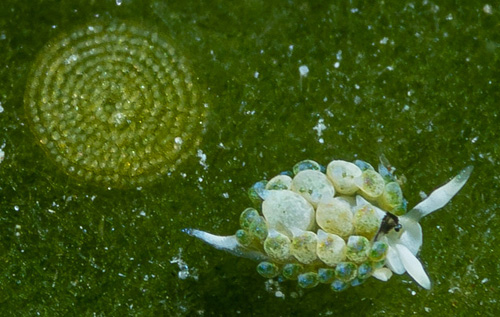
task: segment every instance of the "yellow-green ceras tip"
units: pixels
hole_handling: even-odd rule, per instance
[[[157,30],[130,22],[116,21],[96,21],[77,28],[52,40],[42,49],[34,63],[28,81],[24,97],[26,114],[31,128],[42,147],[55,162],[68,174],[82,181],[112,187],[127,187],[145,184],[172,170],[188,156],[194,155],[202,136],[207,108],[200,102],[200,90],[194,81],[184,58],[177,51],[172,40]]]

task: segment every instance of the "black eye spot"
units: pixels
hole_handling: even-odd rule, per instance
[[[399,220],[397,216],[392,214],[388,212],[386,212],[386,214],[382,220],[381,224],[377,233],[373,241],[377,241],[378,237],[382,234],[383,235],[389,233],[393,228],[397,233],[402,227],[400,223],[399,225]]]

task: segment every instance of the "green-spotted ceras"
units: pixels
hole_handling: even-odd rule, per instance
[[[341,291],[350,286],[360,285],[371,276],[383,281],[389,280],[393,273],[402,274],[406,272],[423,288],[430,289],[431,283],[422,265],[416,256],[422,244],[422,230],[418,220],[443,206],[464,186],[474,167],[468,166],[450,181],[433,192],[425,199],[408,212],[399,181],[383,163],[379,165],[378,172],[368,163],[358,160],[353,163],[340,160],[332,160],[326,168],[311,160],[296,163],[292,172],[278,175],[268,181],[259,181],[250,188],[249,195],[260,209],[247,208],[240,215],[240,227],[233,236],[219,236],[195,229],[184,229],[185,232],[202,240],[216,248],[259,261],[257,272],[265,278],[274,278],[279,276],[283,279],[296,280],[300,287],[309,288],[322,283],[329,284],[334,291]]]

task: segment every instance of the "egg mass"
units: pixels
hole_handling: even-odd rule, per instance
[[[202,136],[206,113],[205,108],[200,101],[200,90],[194,81],[185,59],[177,50],[172,40],[157,30],[130,22],[118,21],[97,21],[77,28],[52,40],[42,49],[34,63],[27,84],[24,98],[26,115],[32,130],[43,149],[66,173],[82,181],[113,187],[125,187],[143,185],[172,170],[187,157],[194,154]]]

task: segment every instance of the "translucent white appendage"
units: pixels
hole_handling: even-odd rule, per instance
[[[239,244],[235,236],[221,236],[215,235],[196,229],[187,228],[182,230],[183,232],[199,239],[212,246],[217,249],[229,252],[237,256],[249,258],[258,261],[263,261],[268,260],[268,257],[260,251],[247,248]]]
[[[396,247],[399,257],[409,275],[421,286],[426,289],[430,289],[431,285],[431,282],[419,260],[403,245],[397,243]]]
[[[399,238],[398,243],[405,245],[415,256],[417,254],[422,244],[423,240],[422,228],[421,228],[420,224],[412,219],[409,219],[404,216],[400,217],[400,223],[403,227],[403,231]]]
[[[383,267],[375,270],[372,274],[372,276],[380,280],[385,282],[389,280],[392,276],[392,271],[389,269],[385,267]]]
[[[398,252],[397,251],[396,246],[398,242],[397,240],[391,239],[384,237],[385,241],[389,246],[388,251],[386,257],[386,264],[389,269],[395,273],[400,275],[405,273],[407,271],[406,270],[401,260]]]
[[[423,217],[443,207],[450,201],[453,196],[457,194],[460,189],[464,186],[470,176],[474,166],[468,166],[462,170],[459,174],[446,184],[432,192],[428,197],[417,205],[410,211],[405,215],[408,218],[410,218],[417,222]]]

